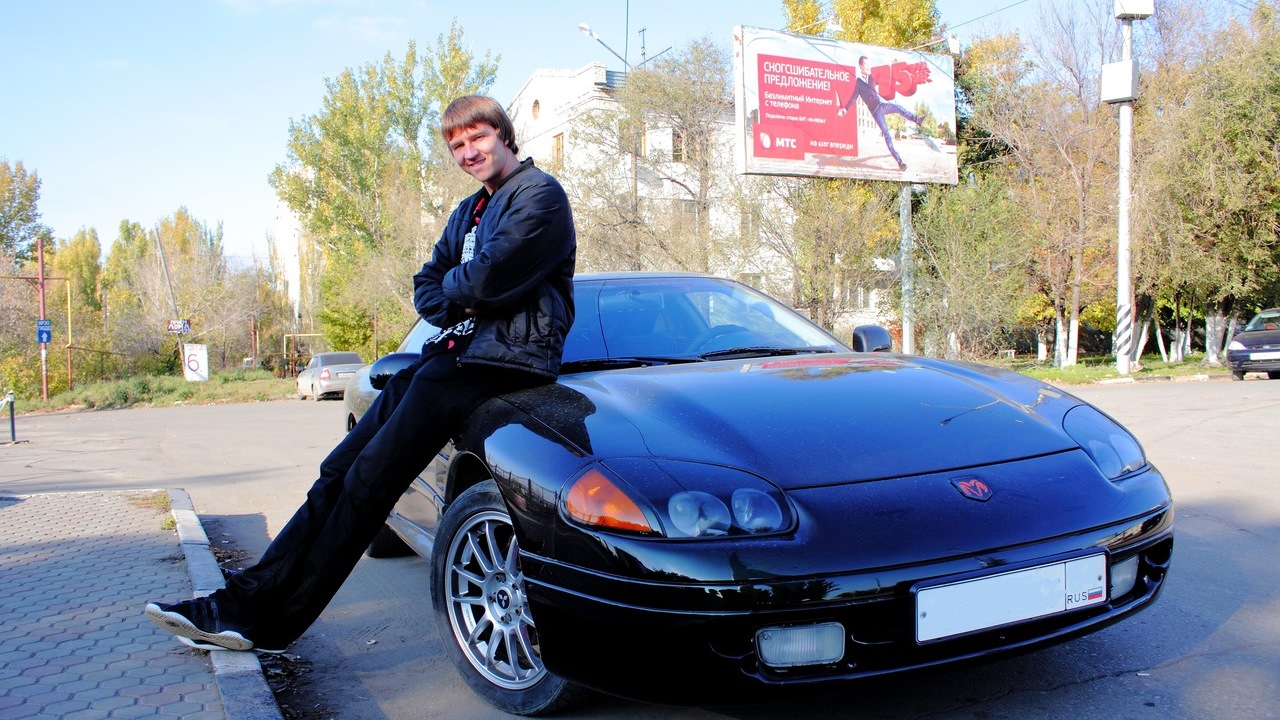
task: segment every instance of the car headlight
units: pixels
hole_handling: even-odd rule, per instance
[[[1227,349],[1237,351],[1244,351],[1248,349],[1244,344],[1237,340],[1232,340],[1228,345]]]
[[[1063,419],[1063,428],[1082,448],[1106,477],[1113,480],[1142,468],[1147,464],[1142,448],[1129,432],[1092,406],[1083,405],[1072,408]]]
[[[790,530],[794,523],[794,514],[781,490],[759,477],[738,469],[686,461],[632,458],[594,465],[570,481],[562,494],[562,508],[565,516],[580,524],[610,531],[676,538],[708,538],[773,534]]]

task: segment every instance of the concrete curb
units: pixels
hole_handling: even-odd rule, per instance
[[[224,650],[209,651],[217,685],[228,720],[284,720],[276,700],[264,677],[260,663],[255,653]],[[210,548],[209,541],[187,492],[181,489],[168,489],[171,507],[195,596],[205,596],[224,586],[221,571]]]

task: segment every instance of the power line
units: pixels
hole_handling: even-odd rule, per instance
[[[1247,11],[1252,12],[1256,9],[1259,3],[1255,3],[1255,4],[1251,6],[1243,3],[1236,0],[1225,0],[1230,4],[1240,8]]]
[[[1018,0],[1018,1],[1006,6],[989,12],[985,14],[960,23],[955,25],[948,26],[948,30],[952,30],[978,21],[1016,7],[1030,1],[1031,0]]]

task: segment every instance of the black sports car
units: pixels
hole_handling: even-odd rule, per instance
[[[1280,379],[1280,307],[1264,310],[1253,317],[1241,332],[1233,337],[1227,348],[1227,362],[1234,380],[1243,380],[1247,372],[1265,372],[1270,379]]]
[[[741,702],[1059,642],[1098,629],[1150,606],[1161,590],[1172,552],[1174,510],[1168,488],[1133,436],[1103,413],[1061,390],[1000,369],[908,356],[854,351],[782,304],[733,281],[688,274],[584,275],[576,278],[577,317],[566,346],[563,373],[556,383],[511,394],[484,405],[404,496],[386,523],[430,564],[432,597],[444,643],[460,673],[480,696],[508,713],[541,714],[565,707],[582,686],[649,702],[706,704]],[[402,353],[381,359],[369,371],[374,388],[414,356]],[[855,332],[856,349],[885,348],[889,335],[880,327]]]

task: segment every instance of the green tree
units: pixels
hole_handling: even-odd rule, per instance
[[[1276,162],[1275,128],[1280,117],[1280,29],[1273,4],[1260,3],[1246,23],[1233,22],[1197,42],[1188,42],[1172,19],[1203,18],[1194,6],[1174,5],[1160,24],[1157,47],[1169,50],[1155,77],[1153,98],[1138,113],[1138,137],[1148,150],[1140,179],[1140,218],[1149,241],[1141,251],[1139,288],[1154,296],[1156,307],[1174,307],[1175,330],[1171,351],[1175,359],[1189,348],[1192,307],[1202,306],[1206,324],[1206,354],[1209,362],[1217,361],[1228,317],[1242,311],[1247,314],[1280,301],[1280,168]],[[1187,46],[1202,48],[1198,52],[1186,53]]]
[[[376,350],[372,346],[374,317],[388,326],[406,327],[414,315],[410,277],[424,261],[458,197],[472,190],[450,174],[457,172],[437,133],[444,105],[458,95],[486,93],[495,76],[497,59],[487,54],[479,62],[466,47],[457,21],[435,41],[434,52],[420,58],[414,42],[400,59],[388,53],[380,64],[345,69],[337,78],[324,81],[326,92],[320,112],[290,124],[287,159],[270,176],[278,196],[301,218],[305,239],[314,246],[302,253],[312,259],[302,277],[302,297],[315,300],[301,311],[316,321],[328,347]]]
[[[775,195],[784,197],[791,212],[789,233],[769,233],[790,246],[785,256],[792,259],[795,290],[793,302],[829,329],[834,330],[837,317],[848,308],[851,298],[878,284],[875,278],[884,272],[876,268],[876,261],[892,255],[899,231],[897,219],[898,184],[853,180],[812,179],[792,182]],[[830,5],[830,15],[839,21],[838,39],[890,47],[911,48],[927,43],[936,37],[939,17],[933,0],[908,0],[892,3],[875,0],[834,0]],[[790,31],[821,36],[830,28],[821,3],[811,0],[784,0],[783,9]]]
[[[101,310],[101,297],[99,279],[101,268],[100,262],[101,248],[96,229],[80,229],[71,240],[58,243],[51,260],[51,265],[57,274],[68,279],[71,284],[74,305],[96,313]]]
[[[725,264],[728,232],[712,223],[715,201],[732,193],[732,155],[720,139],[732,118],[731,60],[726,50],[704,37],[628,73],[625,85],[612,91],[614,100],[586,116],[575,129],[576,139],[584,148],[572,167],[557,168],[573,196],[580,243],[580,263],[586,268],[606,270],[675,269],[689,271],[733,273]]]
[[[783,9],[790,31],[817,35],[827,31],[829,17],[837,18],[842,30],[834,34],[839,39],[884,46],[908,48],[934,40],[939,22],[939,17],[934,0],[906,0],[888,3],[884,0],[831,0],[829,16],[822,10],[827,3],[816,0],[783,0]]]
[[[28,172],[20,160],[11,165],[6,159],[0,157],[0,251],[18,260],[33,257],[37,238],[43,236],[47,241],[52,239],[51,231],[41,222],[38,208],[41,180],[35,171]]]
[[[918,315],[926,329],[926,348],[933,346],[937,354],[953,358],[989,357],[1000,349],[1010,347],[1018,330],[1019,314],[1010,311],[1032,302],[1022,271],[1027,258],[1018,239],[1017,208],[1011,201],[1006,185],[996,178],[980,182],[965,182],[954,188],[927,193],[914,222],[919,267],[923,268],[916,294]]]
[[[138,369],[172,371],[177,369],[177,341],[165,332],[168,319],[190,319],[194,333],[183,339],[188,342],[205,342],[227,322],[227,287],[228,269],[222,253],[222,232],[220,227],[212,228],[192,216],[186,208],[179,208],[174,214],[163,219],[150,231],[131,221],[122,221],[119,235],[107,258],[101,278],[105,291],[104,326],[112,346],[109,350],[136,359]]]
[[[836,331],[841,315],[855,306],[874,288],[880,285],[885,271],[876,262],[892,255],[898,234],[893,212],[898,189],[891,184],[829,179],[773,181],[772,197],[782,199],[787,212],[781,215],[766,214],[765,229],[762,235],[767,247],[787,260],[792,281],[791,303],[828,330]]]
[[[1060,366],[1074,365],[1078,358],[1081,309],[1104,294],[1113,266],[1114,159],[1117,155],[1111,112],[1099,99],[1100,64],[1117,52],[1111,3],[1093,0],[1083,6],[1051,4],[1042,12],[1040,23],[1045,31],[1026,46],[1012,38],[996,38],[989,43],[987,63],[974,74],[973,121],[1003,147],[999,159],[1009,180],[1009,191],[1021,208],[1018,220],[1028,244],[1028,282],[1042,293],[1053,309],[1054,363]]]

